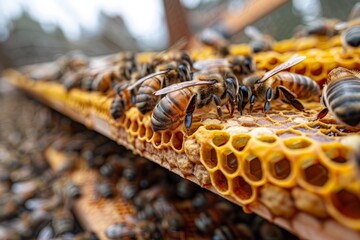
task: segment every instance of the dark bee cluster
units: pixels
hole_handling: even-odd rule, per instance
[[[72,124],[69,120],[61,119],[49,110],[34,104],[30,100],[13,94],[0,96],[0,101],[2,108],[2,113],[0,117],[0,239],[66,239],[91,240],[98,239],[95,233],[84,231],[71,211],[72,203],[82,195],[78,186],[61,174],[55,174],[50,168],[44,156],[44,152],[50,143],[61,135],[60,131],[56,126],[64,126],[70,129]],[[66,173],[70,167],[65,165],[61,172]],[[69,159],[72,151],[68,151]]]

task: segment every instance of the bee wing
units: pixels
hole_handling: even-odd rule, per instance
[[[244,30],[245,35],[252,39],[257,40],[262,40],[263,38],[263,34],[260,30],[253,26],[247,26]]]
[[[137,86],[142,83],[146,80],[150,78],[154,77],[158,75],[164,74],[170,71],[172,69],[166,69],[168,70],[159,71],[148,75],[138,80],[134,83],[129,86],[128,89],[131,90],[133,89]]]
[[[169,48],[154,55],[154,57],[160,57],[164,55],[165,54],[170,51],[179,50],[183,49],[186,45],[187,43],[187,39],[184,37],[182,37],[171,46]]]
[[[349,21],[352,20],[357,19],[355,18],[360,18],[360,2],[357,2],[353,7],[349,15],[348,19]]]
[[[337,24],[336,24],[334,28],[335,30],[340,31],[341,31],[347,28],[348,26],[348,22],[341,22]]]
[[[267,79],[281,71],[282,71],[303,61],[306,57],[307,56],[301,56],[295,55],[293,56],[285,62],[277,66],[273,69],[265,73],[263,77],[259,80],[258,79],[257,83],[261,83],[263,82]]]
[[[193,80],[191,81],[182,82],[175,84],[173,84],[169,86],[159,90],[154,93],[156,96],[161,95],[176,91],[193,86],[202,85],[211,85],[215,83],[212,81],[203,81]]]
[[[215,59],[211,59],[196,61],[193,65],[194,68],[198,70],[203,70],[208,69],[213,67],[230,66],[231,66],[229,62],[226,59],[222,58],[219,58]]]

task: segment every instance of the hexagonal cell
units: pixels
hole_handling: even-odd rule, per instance
[[[306,70],[306,65],[304,64],[298,64],[294,66],[293,65],[294,71],[298,74],[303,74],[301,75],[305,74]]]
[[[348,152],[345,148],[346,147],[342,147],[337,144],[332,144],[330,145],[323,145],[322,148],[323,151],[328,158],[332,161],[336,163],[342,164],[347,162],[348,161],[347,157],[349,153]]]
[[[245,181],[243,177],[239,176],[237,177],[235,177],[232,181],[232,190],[235,195],[235,196],[240,202],[245,201],[249,199],[253,196],[253,188],[250,184]]]
[[[246,146],[249,140],[250,140],[250,136],[246,134],[240,134],[232,137],[232,141],[231,143],[234,149],[238,151],[242,151]]]
[[[146,129],[144,125],[142,124],[140,124],[139,129],[138,135],[140,139],[141,138],[145,137]]]
[[[139,126],[137,121],[133,121],[130,127],[131,131],[134,132],[134,133],[138,131]]]
[[[296,137],[300,136],[297,132],[290,130],[280,130],[276,132],[276,135],[279,137],[284,139],[285,138]]]
[[[150,140],[156,145],[154,146],[158,146],[162,143],[161,140],[161,133],[157,132],[156,131],[153,135],[152,139]]]
[[[303,176],[305,181],[310,184],[315,186],[320,187],[325,185],[329,179],[329,170],[323,165],[319,163],[315,163],[303,169]]]
[[[298,127],[294,127],[293,129],[301,132],[307,134],[312,134],[317,132],[317,130],[312,128],[310,128],[306,126],[300,126]]]
[[[271,115],[270,117],[273,121],[278,122],[280,122],[288,120],[288,117],[279,115],[277,114],[273,114],[275,115]]]
[[[256,120],[256,123],[260,125],[261,126],[265,125],[269,125],[273,124],[273,122],[267,119],[258,119],[260,120]]]
[[[205,166],[211,169],[217,166],[218,162],[217,154],[215,149],[212,147],[208,145],[203,145],[201,148],[201,156]]]
[[[227,173],[231,174],[235,172],[238,168],[238,160],[236,156],[232,151],[228,150],[227,150],[222,153],[222,156],[220,160],[220,163],[223,168]]]
[[[260,136],[256,138],[258,139],[257,140],[261,141],[262,142],[271,144],[276,142],[277,139],[273,136]]]
[[[290,160],[286,158],[286,157],[283,153],[279,152],[273,152],[275,153],[271,153],[271,157],[270,157],[268,162],[269,166],[270,174],[276,179],[282,180],[287,178],[290,174],[292,170]]]
[[[312,142],[306,139],[302,138],[290,138],[292,139],[288,139],[284,140],[284,143],[287,148],[294,150],[300,149],[304,149],[311,146],[312,144]]]
[[[267,64],[272,65],[277,65],[278,63],[279,62],[277,57],[269,57],[267,61]],[[273,67],[274,66],[269,66],[269,69],[272,69]]]
[[[318,122],[308,123],[308,125],[309,127],[315,129],[329,129],[332,127],[328,125],[321,122],[316,121]]]
[[[172,133],[171,142],[172,147],[176,150],[181,150],[183,146],[184,136],[184,134],[180,131],[178,131],[173,134]]]
[[[226,144],[230,138],[230,135],[228,133],[224,132],[218,132],[213,136],[212,141],[215,146],[220,147]]]
[[[360,219],[360,200],[359,196],[351,192],[344,189],[338,192],[331,195],[330,198],[333,205],[337,210],[339,212],[343,215],[349,218],[356,219]]]
[[[263,175],[263,173],[261,161],[256,155],[250,154],[246,156],[243,163],[243,168],[246,175],[250,180],[255,181],[259,181],[262,179]]]
[[[219,170],[217,170],[213,173],[212,178],[214,187],[220,192],[226,192],[228,189],[229,188],[227,179],[223,173]]]
[[[145,135],[147,140],[150,140],[153,136],[154,133],[151,127],[146,127],[146,130]]]
[[[207,124],[209,125],[205,125],[205,128],[210,131],[215,130],[221,130],[225,127],[224,126],[216,124]]]
[[[130,128],[132,122],[130,118],[127,118],[125,122],[125,128],[128,129]]]
[[[163,132],[162,133],[162,143],[165,144],[169,143],[172,135],[171,132],[167,131]]]
[[[323,69],[322,64],[315,62],[312,64],[311,65],[311,69],[310,71],[311,75],[316,76],[321,75],[323,73]]]

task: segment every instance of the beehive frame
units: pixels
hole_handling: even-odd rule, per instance
[[[218,120],[215,114],[211,113],[202,119],[198,116],[189,132],[185,132],[182,123],[167,132],[153,132],[150,127],[150,114],[142,116],[136,108],[131,108],[117,121],[112,119],[109,114],[109,108],[112,99],[98,93],[90,93],[75,89],[68,92],[59,84],[51,82],[35,82],[27,78],[17,71],[9,70],[6,74],[8,80],[14,85],[26,91],[50,106],[125,146],[133,151],[210,190],[282,226],[303,238],[322,237],[328,239],[340,239],[344,236],[354,239],[360,239],[360,186],[357,169],[352,158],[354,151],[346,142],[359,141],[358,129],[351,129],[337,124],[331,115],[321,121],[314,122],[314,116],[321,108],[320,104],[312,102],[304,104],[309,113],[300,113],[286,105],[273,101],[272,106],[273,111],[266,115],[261,112],[261,106],[256,104],[254,113]],[[291,68],[290,71],[310,75],[321,84],[328,73],[333,67],[341,66],[353,69],[360,68],[359,53],[342,54],[340,46],[326,50],[306,50],[300,53],[308,57],[304,62]],[[282,54],[270,52],[254,56],[260,69],[270,69],[275,65],[285,61],[291,53]]]

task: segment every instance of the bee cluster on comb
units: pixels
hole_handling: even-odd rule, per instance
[[[311,238],[315,236],[340,238],[344,235],[360,240],[360,182],[359,178],[360,160],[360,113],[358,91],[359,86],[360,52],[355,43],[358,38],[355,19],[333,26],[324,22],[315,27],[309,26],[297,38],[266,44],[267,48],[254,50],[252,45],[230,45],[225,41],[206,39],[204,48],[187,52],[181,49],[181,42],[161,53],[121,53],[104,58],[86,59],[80,54],[69,54],[52,63],[25,67],[19,71],[8,70],[5,74],[8,81],[61,112],[141,155],[186,178],[240,205],[247,211],[259,214],[304,238]]]

